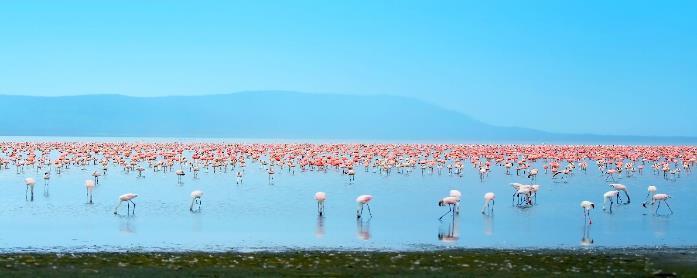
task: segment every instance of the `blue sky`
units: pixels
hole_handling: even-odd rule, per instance
[[[222,93],[252,90],[285,90],[326,93],[403,95],[422,99],[497,125],[529,127],[558,132],[646,135],[676,135],[697,136],[697,17],[697,1],[282,1],[5,1],[0,4],[0,94],[62,95],[114,93],[136,96],[187,95]]]

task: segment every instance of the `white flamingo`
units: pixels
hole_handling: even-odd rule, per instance
[[[85,185],[89,204],[93,204],[92,197],[92,193],[95,186],[95,182],[93,180],[89,179],[87,180],[85,180]]]
[[[592,220],[590,216],[590,211],[595,208],[595,204],[589,201],[582,201],[580,204],[580,205],[583,209],[584,213],[584,224],[586,219],[588,220],[588,224],[592,224]]]
[[[448,206],[449,210],[440,217],[439,220],[440,220],[448,214],[451,213],[455,214],[455,206],[457,205],[458,199],[457,197],[456,197],[449,196],[442,199],[438,202],[438,206],[442,207],[444,206]]]
[[[133,199],[138,197],[140,195],[132,193],[126,193],[128,194],[124,194],[119,197],[119,202],[117,206],[115,208],[114,213],[116,216],[119,207],[120,207],[123,202],[127,202],[128,206],[128,213],[130,213],[130,205],[133,204],[133,214],[135,211],[136,204],[132,201]]]
[[[190,211],[194,212],[194,204],[197,204],[198,206],[198,210],[202,209],[201,208],[201,199],[203,195],[203,191],[199,190],[194,190],[196,191],[192,191],[190,195],[192,199],[192,201],[190,207]]]
[[[624,204],[628,204],[631,202],[629,194],[626,186],[622,184],[612,183],[614,184],[609,184],[610,187],[615,190],[624,192],[627,198],[627,202]],[[618,194],[618,205],[620,201],[620,196]]]
[[[612,213],[612,207],[614,203],[613,198],[617,199],[619,196],[620,192],[616,190],[612,190],[605,193],[604,192],[603,198],[604,196],[603,206],[603,210],[606,210],[606,205],[609,201],[610,205],[609,208],[609,212]]]
[[[495,195],[493,192],[489,192],[484,195],[484,204],[482,208],[481,213],[484,214],[487,209],[491,212],[489,213],[493,213],[493,212],[495,201]]]

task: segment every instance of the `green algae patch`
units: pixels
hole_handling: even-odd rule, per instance
[[[315,251],[254,252],[250,253],[171,253],[167,252],[149,253],[14,253],[0,254],[0,275],[17,277],[58,276],[100,277],[191,276],[312,276],[442,276],[483,275],[501,277],[546,276],[550,275],[577,276],[697,276],[697,255],[695,250],[661,250],[644,249],[619,251],[549,250],[463,250],[400,252]]]

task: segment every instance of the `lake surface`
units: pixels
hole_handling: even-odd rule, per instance
[[[84,171],[78,165],[53,174],[47,186],[34,168],[26,168],[24,174],[17,174],[14,166],[0,171],[0,185],[4,189],[0,206],[0,252],[42,251],[183,251],[272,250],[291,249],[416,250],[446,248],[537,248],[697,246],[697,218],[694,214],[697,209],[697,176],[685,173],[674,180],[667,180],[661,175],[654,175],[648,167],[643,174],[617,180],[628,186],[632,201],[629,205],[615,206],[613,215],[602,212],[603,193],[609,190],[608,184],[590,160],[588,173],[579,171],[565,183],[554,182],[550,175],[540,174],[535,183],[542,185],[534,208],[513,207],[511,182],[530,183],[526,176],[506,175],[502,167],[493,167],[492,172],[484,181],[480,181],[478,171],[467,163],[462,176],[426,171],[423,175],[420,168],[404,175],[393,171],[388,175],[359,167],[353,183],[336,168],[323,171],[277,170],[273,184],[269,184],[265,166],[248,159],[243,184],[235,184],[235,174],[238,169],[214,173],[212,169],[202,169],[196,180],[188,171],[180,185],[174,172],[156,172],[148,168],[140,179],[136,172],[126,173],[115,165],[102,177],[94,192],[94,205],[86,204],[84,181],[102,166],[89,165]],[[671,194],[672,215],[656,215],[641,206],[648,185],[657,185],[659,193]],[[437,219],[448,210],[436,204],[452,188],[463,192],[460,215]],[[121,215],[112,215],[119,195],[130,192],[138,193],[136,214],[126,217],[126,206],[121,206]],[[373,194],[374,200],[370,203],[374,217],[357,221],[355,197],[362,194]],[[480,213],[484,192],[497,193],[494,216],[485,216]],[[582,200],[594,201],[598,206],[592,211],[593,225],[584,225],[583,212],[579,205]],[[328,196],[324,218],[318,218],[313,194],[323,190]],[[190,192],[203,189],[202,210],[198,213],[189,212]],[[24,177],[36,177],[35,198],[33,202],[25,200]],[[542,161],[531,166],[542,169]]]

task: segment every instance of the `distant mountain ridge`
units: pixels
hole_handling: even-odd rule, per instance
[[[118,95],[87,95],[81,96],[47,97],[0,95],[0,135],[9,136],[22,135],[45,136],[90,136],[185,137],[317,139],[415,140],[518,141],[548,142],[566,140],[582,141],[593,140],[622,143],[629,142],[697,142],[697,138],[687,137],[662,137],[614,136],[558,134],[523,128],[493,126],[479,121],[466,115],[414,99],[387,95],[367,96],[298,93],[294,92],[265,91],[199,96],[133,97]]]

